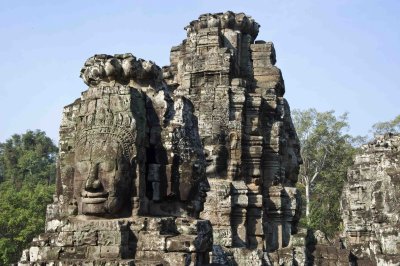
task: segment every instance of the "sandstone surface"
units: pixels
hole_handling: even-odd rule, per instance
[[[346,246],[352,253],[352,260],[360,265],[400,265],[400,205],[399,201],[400,197],[400,135],[396,134],[387,134],[382,136],[378,136],[375,140],[367,144],[362,147],[363,152],[356,156],[354,166],[349,170],[348,177],[348,182],[344,188],[341,201],[342,207],[342,215],[344,226],[346,241]]]
[[[135,58],[132,54],[96,55],[86,61],[80,75],[89,88],[75,102],[65,107],[60,129],[60,149],[56,192],[53,203],[47,209],[46,232],[34,239],[30,248],[21,257],[20,265],[292,265],[302,265],[306,263],[305,233],[301,232],[294,238],[301,213],[301,196],[295,186],[301,161],[299,142],[291,119],[289,105],[284,98],[285,86],[281,71],[276,65],[274,44],[256,39],[260,27],[251,17],[241,13],[226,12],[202,15],[186,27],[187,37],[181,44],[171,49],[171,65],[160,68],[153,62]]]

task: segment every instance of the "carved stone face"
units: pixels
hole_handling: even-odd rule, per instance
[[[302,159],[298,151],[298,145],[296,145],[291,141],[287,151],[288,155],[287,158],[286,171],[286,178],[292,182],[295,183],[296,181],[297,183],[300,166],[302,163]]]
[[[198,191],[196,194],[192,203],[194,207],[194,213],[195,213],[197,217],[199,213],[204,210],[204,202],[206,201],[207,193],[209,190],[210,192],[210,187],[209,183],[207,179],[203,179],[199,184],[198,187]]]
[[[226,175],[227,167],[228,156],[228,152],[225,146],[223,145],[216,145],[215,147],[207,149],[205,149],[206,163],[206,175],[209,177],[222,176]]]
[[[132,185],[132,168],[130,164],[123,154],[121,145],[110,135],[103,136],[99,135],[80,143],[79,143],[75,153],[74,193],[74,196],[78,203],[78,214],[104,216],[119,216],[124,213],[125,209],[128,210],[130,196]]]

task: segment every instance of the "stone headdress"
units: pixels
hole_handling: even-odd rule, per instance
[[[131,131],[123,127],[114,125],[96,125],[84,128],[79,131],[75,140],[76,147],[83,143],[89,139],[93,140],[95,141],[97,136],[108,136],[117,142],[121,145],[123,155],[127,161],[131,162],[136,156],[136,145],[135,140],[136,140],[134,132]]]

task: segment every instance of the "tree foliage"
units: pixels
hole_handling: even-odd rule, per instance
[[[36,131],[28,131],[24,134],[20,135],[15,134],[3,143],[0,143],[0,265],[8,265],[16,262],[21,254],[23,248],[27,247],[34,236],[39,234],[44,228],[46,206],[51,202],[54,189],[55,167],[55,163],[57,148],[44,132],[38,130]]]
[[[55,163],[57,148],[49,137],[46,136],[45,132],[39,130],[33,131],[28,130],[26,133],[21,135],[15,134],[4,143],[0,143],[0,165],[2,180],[11,180],[15,185],[19,185],[23,182],[35,183],[39,182],[41,183],[45,182],[49,184],[54,183],[55,173]]]
[[[33,187],[25,183],[18,191],[8,179],[0,185],[0,264],[8,265],[18,260],[22,250],[28,245],[34,236],[43,231],[45,220],[45,213],[47,204],[51,202],[54,189],[54,185],[50,185],[39,184]]]
[[[296,110],[292,111],[293,119],[300,142],[301,148],[301,154],[303,161],[300,171],[300,184],[301,188],[304,192],[306,213],[305,223],[312,228],[321,230],[331,236],[338,231],[341,222],[339,205],[339,201],[343,186],[346,179],[347,169],[353,162],[353,156],[356,150],[353,144],[356,139],[345,132],[349,127],[347,120],[347,113],[336,117],[334,111],[320,112],[314,109],[309,109],[304,111]]]
[[[375,135],[376,134],[382,135],[386,133],[399,133],[400,131],[400,115],[399,115],[394,118],[394,119],[389,121],[379,122],[373,125],[372,128],[373,128],[372,131]]]

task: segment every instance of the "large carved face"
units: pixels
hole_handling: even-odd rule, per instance
[[[110,135],[98,135],[91,136],[85,141],[80,141],[77,146],[75,155],[74,192],[74,196],[78,203],[78,214],[105,216],[119,216],[129,209],[129,202],[132,185],[132,168],[130,164],[123,154],[121,145]]]

